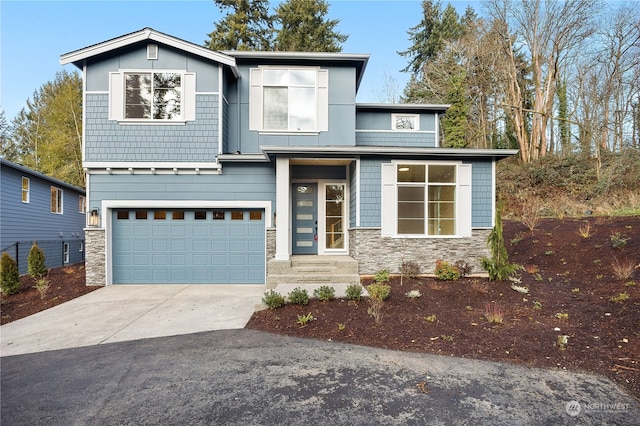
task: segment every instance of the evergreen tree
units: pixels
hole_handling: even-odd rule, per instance
[[[269,13],[269,0],[214,0],[222,11],[230,11],[225,18],[216,23],[214,31],[208,34],[209,39],[205,41],[205,46],[215,50],[238,50],[242,51],[265,50],[273,50],[273,18]]]
[[[419,74],[427,61],[436,56],[440,49],[440,41],[436,35],[438,30],[435,28],[439,25],[441,16],[441,4],[439,1],[427,0],[422,0],[422,19],[419,24],[413,27],[408,30],[409,39],[412,43],[410,48],[402,52],[398,52],[401,56],[409,58],[409,64],[402,70],[411,72],[413,74]]]
[[[1,256],[0,265],[0,292],[5,295],[10,295],[16,293],[20,290],[19,272],[18,267],[16,262],[7,252],[3,252]]]
[[[27,100],[27,106],[21,110],[12,123],[11,144],[14,150],[10,159],[45,174],[83,188],[85,175],[82,166],[82,81],[79,73],[62,71],[57,73],[54,81],[45,83],[39,90],[35,91],[31,99]]]
[[[47,273],[45,262],[45,257],[44,253],[37,244],[35,241],[32,246],[28,255],[27,262],[28,272],[30,276],[36,280],[43,277]]]
[[[334,52],[340,52],[343,44],[349,37],[334,30],[340,21],[336,19],[327,19],[329,4],[324,0],[287,0],[275,9],[276,13],[275,18],[280,25],[275,42],[275,50],[282,51]]]

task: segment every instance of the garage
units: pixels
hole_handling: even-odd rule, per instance
[[[261,284],[265,282],[265,210],[226,209],[112,209],[112,256],[113,284],[120,284]]]

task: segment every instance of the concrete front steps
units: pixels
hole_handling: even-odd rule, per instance
[[[290,261],[282,261],[272,260],[268,262],[267,288],[273,288],[298,287],[305,287],[310,293],[317,287],[324,285],[330,285],[336,288],[347,286],[352,283],[359,283],[358,262],[349,256],[291,256]]]

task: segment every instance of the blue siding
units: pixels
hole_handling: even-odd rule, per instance
[[[86,222],[86,215],[79,212],[79,196],[85,194],[83,190],[56,181],[52,182],[42,175],[31,173],[13,168],[3,162],[1,166],[0,193],[0,249],[4,250],[16,242],[21,242],[20,257],[26,259],[32,241],[55,241],[47,245],[51,247],[45,251],[45,257],[48,267],[59,266],[58,262],[61,258],[61,250],[63,242],[70,242],[71,263],[77,260],[81,241],[85,238],[83,230]],[[63,214],[54,214],[50,212],[50,189],[52,185],[63,190]],[[22,203],[22,176],[30,179],[30,198],[29,203]],[[20,262],[20,273],[26,273],[26,263]],[[10,251],[11,256],[15,258],[15,251]]]
[[[356,130],[392,130],[392,115],[396,113],[395,111],[358,111],[356,118]],[[434,132],[436,129],[436,113],[430,113],[422,112],[420,115],[420,122],[419,131],[429,131]],[[413,113],[406,113],[412,115]]]
[[[196,122],[188,122],[183,125],[122,125],[115,121],[108,120],[108,94],[86,94],[86,110],[85,161],[134,161],[215,162],[218,149],[218,95],[196,95]]]
[[[183,70],[196,73],[196,90],[200,92],[218,92],[218,66],[191,55],[163,45],[159,45],[158,60],[147,60],[146,43],[141,43],[130,52],[118,52],[120,55],[109,58],[100,57],[98,62],[90,62],[87,67],[86,80],[86,90],[90,92],[101,91],[106,93],[109,89],[109,73],[118,71],[118,69],[134,69],[138,70],[147,69],[160,69]]]
[[[371,132],[363,131],[356,132],[356,144],[359,146],[371,146],[416,147],[427,147],[431,148],[436,147],[436,133],[412,132],[382,131]]]
[[[381,164],[390,160],[362,158],[360,162],[360,225],[363,227],[381,227]]]
[[[211,201],[270,201],[275,204],[275,172],[273,164],[263,164],[247,165],[225,164],[222,175],[189,175],[159,174],[155,175],[147,174],[142,175],[120,174],[111,175],[101,174],[92,175],[90,181],[91,207],[98,207],[102,200],[175,200],[190,201],[194,200]]]
[[[472,202],[473,206],[472,215],[472,227],[493,227],[492,216],[494,201],[492,195],[493,180],[492,177],[492,160],[484,161],[465,161],[466,164],[472,164]]]
[[[329,98],[328,102],[329,128],[327,132],[320,132],[316,134],[294,135],[271,135],[249,130],[249,77],[250,69],[258,66],[258,64],[245,65],[238,66],[242,77],[237,83],[239,87],[239,99],[235,94],[229,93],[230,111],[230,144],[225,152],[230,153],[238,151],[245,153],[255,153],[260,152],[260,146],[355,146],[355,108],[356,82],[355,69],[343,67],[322,67],[329,70]],[[289,64],[283,64],[283,66],[295,66],[300,64],[293,61]]]

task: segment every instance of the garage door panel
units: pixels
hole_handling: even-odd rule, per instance
[[[198,210],[198,217],[207,219],[196,219],[195,210],[165,210],[159,213],[153,210],[131,210],[118,219],[117,210],[113,212],[112,245],[113,283],[265,283],[265,240],[264,213],[257,216],[258,220],[249,220],[257,217],[248,211],[232,210],[215,210]],[[147,219],[134,219],[139,217]]]

